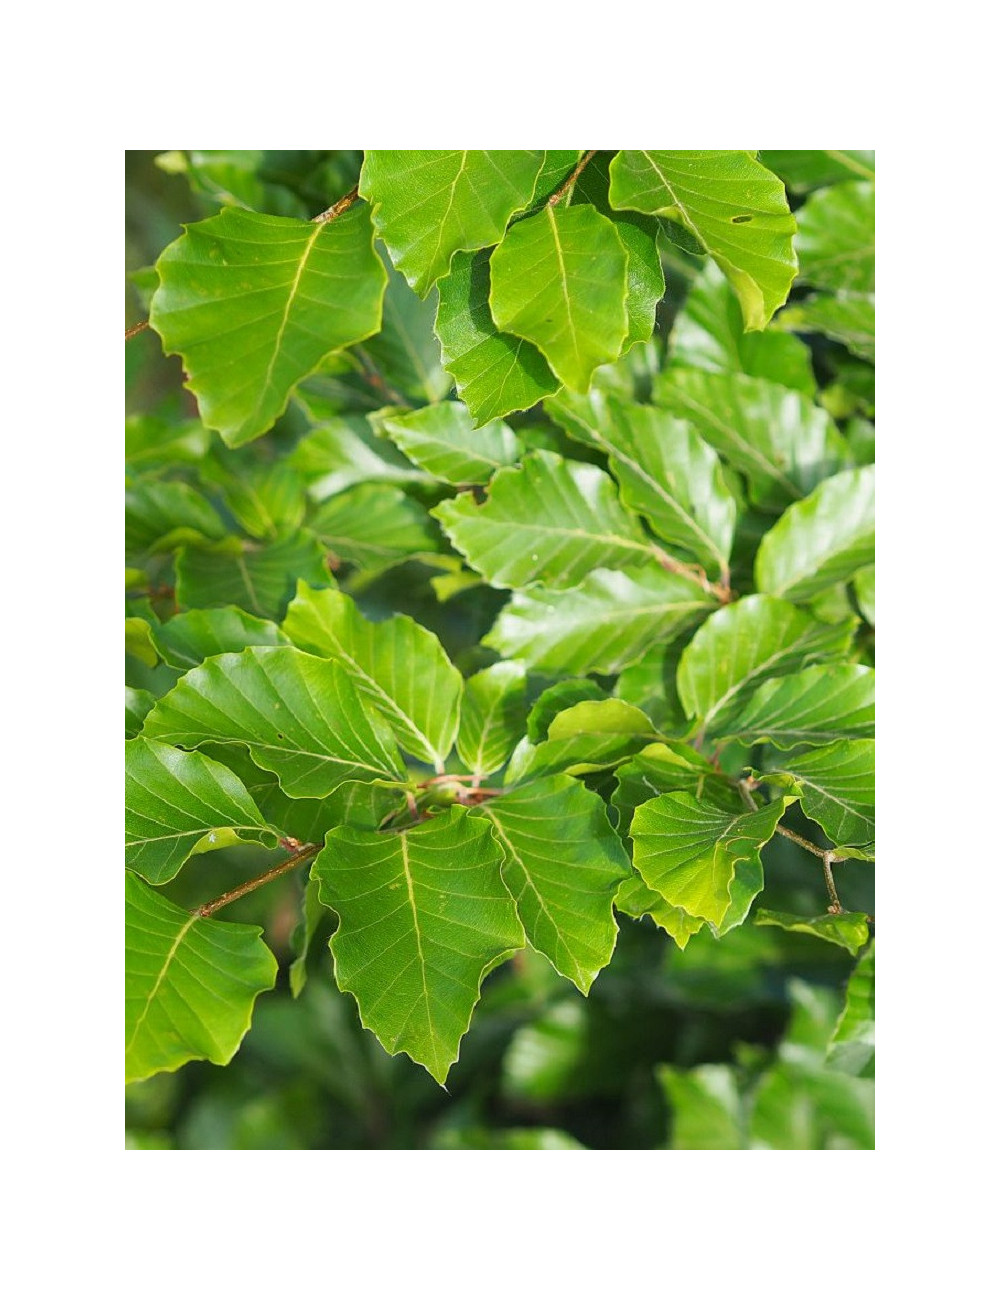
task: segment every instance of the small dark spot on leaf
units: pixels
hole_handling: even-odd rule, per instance
[[[734,224],[740,224],[748,222],[752,220],[752,215],[748,214],[744,214],[731,217],[731,222]]]

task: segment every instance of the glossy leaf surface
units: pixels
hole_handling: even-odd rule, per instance
[[[862,181],[837,185],[812,194],[797,214],[799,229],[795,240],[800,264],[800,278],[803,282],[832,292],[845,291],[850,293],[873,294],[875,290],[875,236],[874,184]]]
[[[845,948],[855,957],[869,939],[869,932],[866,914],[857,912],[826,913],[816,917],[806,917],[760,909],[754,915],[754,924],[776,926],[788,931],[810,934]]]
[[[792,241],[796,226],[781,182],[747,151],[625,151],[618,154],[611,164],[610,202],[614,208],[628,208],[678,221],[696,237],[724,271],[739,298],[747,330],[762,330],[776,309],[786,301],[797,267]]]
[[[516,904],[528,941],[584,993],[611,957],[618,932],[611,907],[620,882],[630,873],[630,865],[620,841],[611,829],[603,800],[570,777],[549,775],[487,802],[476,813],[490,821],[504,854],[502,874]]]
[[[523,665],[516,661],[500,661],[466,679],[462,699],[460,726],[456,743],[459,756],[474,776],[483,777],[499,770],[506,763],[518,740],[525,732],[527,708],[526,701],[526,673]]]
[[[377,624],[365,619],[349,596],[335,590],[315,591],[301,584],[282,625],[287,636],[299,648],[336,661],[344,669],[362,697],[383,716],[403,750],[441,770],[456,738],[463,687],[462,677],[451,663],[434,634],[401,613]]]
[[[174,668],[184,670],[195,666],[207,658],[222,653],[237,652],[253,645],[278,645],[288,643],[277,624],[248,614],[235,605],[216,609],[195,609],[174,616],[154,629],[153,640],[165,662]]]
[[[469,409],[459,402],[443,402],[413,411],[385,417],[381,422],[383,430],[401,452],[434,478],[456,486],[486,483],[497,470],[516,463],[521,453],[521,444],[511,429],[499,420],[475,428]]]
[[[828,664],[815,666],[801,672],[767,681],[757,688],[742,707],[733,722],[734,734],[749,745],[766,741],[782,749],[789,749],[799,745],[824,745],[843,738],[865,738],[875,735],[875,669],[856,664]]]
[[[256,996],[273,986],[278,968],[257,927],[225,923],[192,915],[168,901],[133,874],[126,873],[126,1082],[142,1079],[160,1071],[175,1070],[189,1060],[203,1059],[222,1065],[229,1063],[247,1032]]]
[[[321,902],[338,913],[340,924],[330,943],[338,985],[356,997],[362,1021],[389,1052],[403,1051],[425,1067],[442,1085],[458,1053],[459,1041],[467,1030],[485,973],[524,944],[524,934],[500,874],[501,851],[487,822],[457,807],[445,815],[398,833],[373,834],[346,829],[332,830],[313,866],[313,877],[319,881]]]
[[[755,577],[758,590],[793,601],[807,601],[825,588],[852,577],[858,570],[875,563],[875,470],[873,465],[846,471],[823,481],[807,498],[790,506],[761,541],[755,563]]]
[[[499,243],[510,218],[530,204],[545,151],[513,150],[482,151],[370,150],[366,154],[358,190],[372,205],[372,217],[378,236],[385,244],[395,265],[422,298],[436,281],[447,274],[454,253],[480,249]]]
[[[467,493],[441,503],[431,512],[441,523],[453,544],[493,586],[518,588],[539,581],[554,589],[576,586],[593,568],[620,568],[652,553],[637,520],[620,505],[613,481],[597,467],[563,459],[551,452],[539,451],[526,456],[520,467],[501,470],[492,480],[486,500],[481,506]]]
[[[782,770],[791,776],[800,795],[802,808],[807,816],[818,823],[838,849],[857,850],[848,856],[871,857],[874,852],[875,818],[875,791],[874,740],[843,740],[796,756]]]
[[[180,354],[204,424],[219,431],[229,446],[238,446],[265,433],[285,410],[292,387],[313,371],[327,354],[366,338],[379,330],[386,273],[373,247],[372,227],[367,207],[358,203],[331,222],[308,222],[231,209],[187,227],[185,234],[166,249],[156,264],[161,283],[153,298],[149,322],[162,338],[166,352]]]
[[[140,736],[125,743],[125,866],[156,886],[172,879],[191,855],[247,840],[275,846],[277,839],[239,778],[222,765],[200,754],[182,751]]]
[[[255,764],[277,774],[283,789],[292,797],[323,798],[346,781],[399,777],[396,747],[382,720],[366,711],[361,697],[343,666],[290,647],[253,647],[239,654],[218,655],[186,674],[146,718],[144,735],[173,745],[197,747],[210,742],[223,745],[246,745]]]
[[[629,329],[626,305],[628,255],[613,223],[589,206],[568,208],[547,206],[542,212],[513,225],[490,257],[490,311],[499,329],[527,340],[537,347],[561,382],[576,392],[586,392],[596,366],[617,359]]]

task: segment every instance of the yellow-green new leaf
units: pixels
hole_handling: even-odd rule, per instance
[[[295,645],[313,654],[335,660],[346,671],[362,696],[383,716],[404,751],[442,771],[458,730],[463,681],[457,669],[453,666],[435,635],[402,613],[378,624],[365,619],[349,596],[334,590],[316,591],[301,583],[283,624],[283,631]]]
[[[433,284],[448,272],[453,254],[492,246],[500,240],[511,217],[529,206],[544,158],[544,151],[514,150],[368,150],[359,181],[359,193],[372,204],[372,217],[378,237],[385,243],[394,265],[422,298]]]
[[[421,1064],[442,1084],[456,1058],[487,972],[525,944],[524,933],[500,873],[502,853],[487,821],[454,807],[446,814],[397,833],[370,833],[344,828],[331,831],[311,870],[319,884],[321,902],[338,913],[340,924],[330,943],[338,986],[356,997],[362,1022],[391,1054],[402,1051]]]
[[[156,886],[172,879],[191,855],[227,846],[246,840],[275,847],[278,837],[264,819],[241,780],[224,766],[198,753],[190,753],[141,737],[125,742],[125,866]]]
[[[323,798],[349,780],[397,779],[401,776],[395,742],[380,716],[369,712],[344,666],[291,647],[251,647],[242,653],[214,656],[186,674],[158,703],[145,720],[144,736],[191,749],[207,744],[246,746],[255,764],[277,775],[283,790],[294,798]]]
[[[237,447],[265,433],[285,410],[292,388],[329,354],[375,334],[380,326],[386,272],[375,251],[368,207],[358,203],[331,222],[309,222],[232,209],[187,227],[184,235],[166,248],[157,263],[160,283],[151,303],[150,322],[170,354],[180,354],[204,424],[219,431],[227,445]]]
[[[223,1066],[231,1060],[248,1029],[256,996],[273,987],[278,968],[257,927],[219,922],[190,914],[167,900],[133,874],[126,873],[126,952],[125,975],[126,1039],[126,1083],[137,1081],[162,1071],[174,1071],[189,1060],[207,1060]]]
[[[732,813],[710,806],[685,793],[670,793],[661,795],[636,809],[632,822],[633,863],[648,887],[661,895],[667,903],[720,927],[734,902],[733,889],[739,863],[746,862],[760,873],[759,849],[771,839],[788,800],[781,798],[753,812]]]
[[[470,493],[442,502],[430,512],[440,521],[456,549],[494,586],[520,588],[539,581],[554,589],[573,587],[595,568],[620,568],[652,555],[653,549],[636,518],[622,507],[612,479],[596,466],[563,459],[554,453],[539,451],[529,454],[519,467],[500,470],[492,480],[486,501],[478,506]]]
[[[830,586],[850,579],[857,571],[875,563],[875,470],[873,465],[846,471],[825,480],[806,498],[791,505],[761,541],[755,561],[755,579],[758,590],[796,602],[807,601]]]
[[[612,222],[589,206],[567,208],[546,206],[542,212],[513,225],[490,258],[490,309],[499,329],[528,340],[541,351],[559,380],[574,391],[586,393],[595,368],[619,357],[629,329],[626,306],[628,254]]]
[[[634,871],[622,882],[615,900],[615,908],[624,914],[637,919],[647,915],[674,940],[679,949],[684,950],[690,938],[701,930],[706,923],[703,919],[692,917],[682,909],[668,904],[659,893],[649,888],[638,873]]]
[[[738,296],[747,330],[761,330],[786,300],[798,267],[792,242],[797,223],[790,212],[783,184],[747,151],[621,151],[610,164],[610,202],[614,208],[635,210],[679,222],[699,240],[725,273]]]
[[[604,800],[571,777],[556,775],[541,778],[482,805],[476,814],[490,821],[504,853],[503,879],[514,898],[528,941],[584,993],[612,956],[617,935],[612,904],[620,883],[632,870],[621,842],[609,824]]]

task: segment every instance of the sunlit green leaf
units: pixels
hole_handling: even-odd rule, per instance
[[[484,252],[476,254],[455,254],[450,274],[438,283],[440,301],[435,328],[442,347],[443,365],[455,380],[458,393],[478,423],[530,408],[560,385],[541,352],[526,340],[498,329],[490,310],[490,254]]]
[[[875,797],[874,739],[844,740],[800,754],[789,760],[780,770],[792,777],[805,815],[820,825],[837,849],[856,850],[847,856],[869,857],[874,855]]]
[[[264,943],[258,927],[225,923],[192,915],[168,901],[133,874],[126,873],[126,1082],[143,1079],[162,1070],[175,1070],[189,1060],[205,1059],[224,1066],[231,1060],[250,1024],[253,1006],[258,994],[272,987],[278,970],[276,961]]]
[[[661,894],[667,903],[719,926],[733,903],[732,893],[738,862],[747,861],[759,868],[759,849],[771,839],[787,802],[781,798],[753,812],[732,813],[701,803],[687,793],[667,793],[636,808],[631,827],[634,864],[647,886]]]
[[[483,777],[499,770],[507,761],[517,741],[525,733],[526,717],[526,673],[523,665],[515,661],[501,661],[478,672],[465,680],[460,725],[456,742],[459,755],[473,776]]]
[[[557,775],[541,778],[482,805],[476,813],[490,821],[504,853],[503,878],[514,899],[529,942],[584,993],[611,957],[617,935],[612,906],[619,882],[629,874],[630,866],[620,840],[611,829],[603,800],[570,777]]]
[[[616,770],[617,787],[611,801],[618,813],[620,834],[628,834],[636,808],[662,793],[685,792],[697,800],[731,812],[744,811],[744,805],[734,785],[696,750],[678,742],[657,742],[648,745]]]
[[[692,232],[724,271],[739,298],[747,330],[763,329],[776,309],[784,303],[797,270],[792,238],[796,228],[781,182],[747,151],[623,151],[612,161],[610,201],[614,208],[627,208],[675,220]]]
[[[337,562],[355,564],[365,569],[378,570],[400,563],[422,552],[434,552],[441,548],[440,538],[425,509],[399,489],[380,484],[364,483],[351,488],[331,498],[318,507],[309,520],[310,527]]]
[[[557,715],[573,705],[584,701],[606,699],[609,693],[591,678],[568,678],[557,683],[543,691],[533,703],[526,724],[526,734],[531,743],[537,744],[547,738],[550,724]]]
[[[820,289],[872,295],[875,290],[875,215],[874,184],[861,181],[826,188],[811,195],[796,215],[799,228],[795,242],[800,264],[799,279]]]
[[[155,885],[172,879],[191,855],[228,846],[245,839],[275,847],[277,840],[240,780],[230,770],[198,753],[190,753],[141,737],[126,742],[125,791],[126,867]]]
[[[732,719],[732,733],[749,745],[766,741],[782,749],[789,749],[799,745],[824,745],[839,739],[872,737],[875,729],[875,700],[874,669],[859,664],[823,664],[786,676],[762,682]]]
[[[814,917],[803,917],[791,914],[759,909],[753,917],[754,924],[776,926],[788,931],[811,934],[847,949],[852,955],[856,955],[869,940],[869,932],[866,914],[858,912],[827,913]]]
[[[180,354],[205,425],[220,432],[229,446],[238,446],[261,435],[284,413],[292,387],[315,369],[327,354],[365,339],[379,330],[386,273],[374,249],[370,216],[365,204],[356,204],[334,220],[322,222],[301,221],[231,209],[192,225],[160,255],[157,266],[161,284],[153,299],[149,322],[161,337],[167,352]]]
[[[647,915],[673,939],[679,949],[684,950],[690,938],[701,930],[705,924],[704,919],[692,917],[681,908],[669,905],[659,893],[649,888],[637,872],[633,872],[620,886],[614,905],[620,912],[637,919]]]
[[[435,402],[444,397],[452,387],[451,380],[442,367],[440,344],[433,331],[438,302],[436,292],[422,300],[408,285],[404,276],[393,267],[381,243],[378,249],[383,258],[389,278],[383,302],[382,327],[378,334],[366,341],[358,350],[377,372],[380,379],[396,393],[421,402]]]
[[[855,575],[854,587],[859,609],[868,623],[874,627],[875,621],[875,567],[871,566],[860,571]]]
[[[540,580],[552,588],[573,587],[595,568],[621,568],[653,552],[637,520],[621,506],[613,481],[596,466],[570,461],[544,450],[528,454],[520,466],[502,470],[492,479],[486,501],[480,505],[467,493],[441,503],[431,512],[441,523],[455,547],[493,586],[518,588]]]
[[[560,381],[577,392],[586,392],[596,367],[619,357],[629,327],[626,306],[628,255],[613,223],[588,205],[571,208],[546,206],[541,213],[514,224],[490,257],[490,310],[499,329],[528,340],[539,349]]]
[[[463,686],[461,675],[452,665],[435,635],[402,613],[375,624],[364,618],[348,595],[333,590],[317,591],[302,584],[289,608],[282,629],[295,645],[312,653],[335,660],[345,670],[364,699],[383,716],[404,750],[441,770],[457,735]]]
[[[767,678],[780,676],[847,651],[855,624],[826,624],[814,619],[787,602],[768,595],[750,595],[715,612],[695,634],[681,658],[677,678],[678,692],[689,717],[698,721],[705,735],[721,735],[739,725],[740,708],[751,690]]]
[[[524,944],[524,934],[500,874],[501,851],[487,821],[455,807],[446,814],[398,833],[373,834],[347,829],[332,830],[312,867],[323,903],[337,912],[340,924],[330,943],[338,985],[357,999],[361,1019],[389,1052],[403,1051],[424,1066],[442,1085],[458,1053],[459,1042],[468,1028],[483,978],[489,970]]]
[[[288,459],[306,481],[308,496],[313,500],[322,501],[358,483],[383,481],[396,484],[429,482],[429,477],[413,466],[388,440],[378,437],[365,415],[340,415],[330,403],[315,394],[300,392],[297,400],[315,426],[299,442]]]
[[[734,1070],[727,1065],[710,1064],[683,1071],[667,1066],[658,1067],[656,1073],[671,1105],[671,1148],[675,1150],[741,1150],[746,1148],[746,1120]]]
[[[187,673],[146,718],[144,735],[174,745],[196,747],[211,742],[223,745],[246,745],[255,764],[277,774],[284,790],[293,797],[322,798],[349,780],[399,777],[398,760],[390,733],[379,717],[368,712],[344,667],[291,647],[252,647],[240,653],[215,656]]]
[[[857,178],[874,179],[875,151],[847,150],[762,150],[760,155],[763,164],[778,175],[794,193],[799,193],[840,181]]]
[[[276,623],[251,616],[235,605],[216,609],[195,609],[174,616],[154,629],[153,640],[165,662],[174,668],[185,670],[214,655],[242,650],[252,645],[272,645],[287,644],[287,640]]]
[[[125,708],[126,722],[125,729],[126,739],[133,737],[141,730],[145,716],[155,703],[156,697],[148,691],[125,686],[126,699]]]
[[[874,942],[861,956],[848,982],[844,1008],[838,1020],[827,1049],[827,1061],[835,1069],[864,1078],[874,1078],[875,1020],[874,980],[875,976],[875,956]]]
[[[836,295],[822,294],[797,301],[782,312],[778,322],[782,328],[802,333],[819,333],[843,343],[851,352],[872,363],[875,359],[875,295],[841,293]]]
[[[752,502],[765,509],[777,511],[808,494],[820,481],[850,464],[850,451],[827,411],[812,404],[804,394],[750,375],[672,368],[657,378],[654,393],[656,403],[674,414],[692,421],[702,436],[748,478]]]
[[[452,151],[419,150],[367,150],[358,190],[372,205],[372,217],[378,237],[385,243],[394,264],[422,298],[436,281],[447,273],[454,253],[488,247],[499,242],[511,216],[529,206],[545,152],[536,150]]]
[[[460,402],[443,402],[414,411],[385,416],[381,421],[381,427],[394,444],[414,463],[436,479],[458,486],[486,483],[497,470],[516,463],[522,452],[520,441],[508,426],[497,420],[476,428],[467,408]]]
[[[718,607],[715,601],[694,580],[652,566],[625,572],[595,569],[575,588],[565,591],[534,589],[516,592],[483,642],[506,656],[522,659],[529,666],[556,673],[617,672],[640,657],[653,642],[666,642]]]
[[[761,541],[754,566],[757,589],[793,601],[807,601],[823,589],[853,576],[859,569],[874,563],[875,539],[875,466],[866,466],[860,469],[845,471],[824,481],[808,497],[790,506]]]
[[[727,572],[736,518],[737,505],[725,482],[717,456],[688,423],[653,407],[627,402],[594,390],[583,397],[563,393],[546,400],[546,411],[571,434],[609,454],[609,468],[621,484],[623,502],[646,518],[651,528],[665,543],[685,549],[715,576]]]

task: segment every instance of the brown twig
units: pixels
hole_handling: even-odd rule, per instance
[[[586,166],[593,157],[596,151],[592,150],[586,152],[584,156],[577,164],[572,172],[547,201],[549,206],[555,206],[567,191],[571,190],[576,180]]]
[[[193,910],[195,916],[208,917],[230,903],[283,875],[315,856],[323,846],[316,844],[307,844],[289,858],[273,867],[260,876],[248,881],[213,900]]]
[[[825,850],[822,854],[824,877],[831,902],[828,912],[834,914],[841,914],[844,910],[838,897],[831,867],[832,862],[844,860],[833,857],[833,853]]]
[[[682,563],[657,546],[652,547],[655,560],[666,570],[687,577],[696,582],[708,593],[722,604],[730,603],[733,599],[733,594],[730,588],[728,571],[722,571],[720,583],[711,583],[704,569],[698,565]]]
[[[357,184],[353,189],[324,211],[312,219],[314,223],[325,223],[333,220],[350,207],[359,197]]]
[[[150,324],[149,319],[138,322],[125,330],[125,341],[127,341],[148,328]]]

